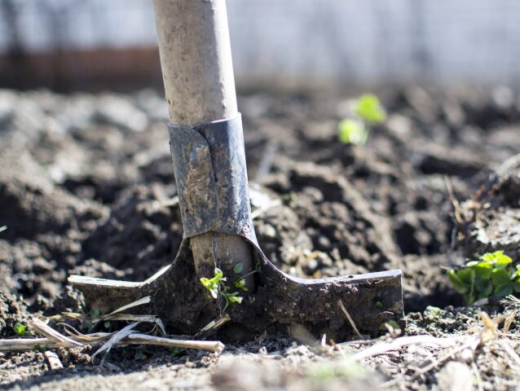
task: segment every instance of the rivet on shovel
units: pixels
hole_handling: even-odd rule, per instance
[[[290,276],[277,269],[265,256],[259,247],[251,219],[241,117],[237,110],[225,0],[154,0],[161,64],[170,120],[170,143],[185,237],[173,263],[144,282],[139,283],[71,276],[68,281],[83,292],[90,306],[107,312],[150,294],[153,299],[146,311],[159,316],[171,331],[193,335],[222,314],[222,302],[214,300],[200,282],[201,277],[212,278],[218,266],[228,278],[232,276],[245,278],[246,291],[242,303],[228,308],[231,321],[220,330],[225,336],[238,339],[248,337],[266,330],[287,332],[289,326],[299,323],[318,336],[324,333],[337,341],[353,335],[355,323],[360,333],[375,335],[384,323],[393,320],[402,323],[403,303],[400,270],[335,278],[308,280]],[[341,307],[340,301],[348,312],[349,320]]]

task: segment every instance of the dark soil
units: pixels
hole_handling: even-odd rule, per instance
[[[517,258],[520,233],[509,228],[518,227],[520,183],[512,165],[503,176],[490,175],[505,161],[520,152],[520,104],[516,95],[504,87],[489,92],[473,89],[443,91],[415,88],[380,91],[380,97],[390,116],[384,125],[373,128],[366,146],[343,145],[337,139],[337,122],[346,115],[348,95],[329,92],[272,95],[257,93],[241,96],[239,105],[243,114],[249,177],[261,196],[252,197],[253,211],[266,204],[266,199],[281,200],[255,218],[255,229],[264,253],[282,270],[303,277],[337,276],[400,268],[404,272],[405,306],[407,312],[423,311],[429,306],[463,305],[461,298],[449,287],[445,269],[454,264],[493,248],[506,248]],[[13,323],[26,321],[28,313],[54,314],[67,309],[81,310],[75,291],[65,287],[68,274],[142,281],[173,260],[182,239],[180,212],[170,201],[176,194],[166,129],[167,109],[158,93],[146,90],[130,95],[58,95],[43,91],[22,93],[0,90],[0,225],[8,228],[0,234],[0,337],[14,336]],[[297,370],[299,362],[312,363],[314,352],[290,339],[265,337],[255,342],[229,348],[231,357],[241,357],[243,367],[267,374],[277,361],[282,369],[271,370],[272,379],[259,374],[245,387],[233,375],[235,360],[195,352],[172,358],[166,349],[146,349],[146,364],[135,361],[136,348],[119,349],[113,367],[96,367],[89,362],[91,351],[59,351],[59,355],[67,369],[57,375],[47,371],[41,353],[0,354],[0,386],[25,388],[34,384],[51,388],[118,388],[122,381],[160,388],[177,387],[258,389],[262,387],[319,387]],[[486,222],[487,234],[480,233],[474,205],[463,204],[463,221],[454,222],[453,203],[445,182],[451,183],[455,199],[478,201],[479,213],[500,228]],[[333,386],[371,386],[390,374],[381,370],[377,376],[335,378]],[[507,231],[508,244],[496,237],[498,230]],[[98,375],[110,376],[112,381],[100,381]],[[461,253],[453,251],[456,244],[463,244]]]

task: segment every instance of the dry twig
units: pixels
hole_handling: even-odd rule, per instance
[[[135,322],[125,327],[112,335],[108,341],[100,348],[93,354],[92,359],[93,361],[97,355],[105,351],[106,351],[105,357],[102,359],[101,363],[102,365],[106,356],[110,351],[113,346],[125,338],[131,335],[133,327],[134,328],[141,323],[139,322]]]
[[[32,318],[28,323],[29,328],[35,332],[45,337],[52,342],[56,343],[59,346],[68,348],[79,347],[84,345],[79,342],[75,341],[61,334],[37,318]]]
[[[350,324],[353,329],[355,333],[360,339],[364,339],[362,335],[360,333],[352,318],[345,307],[341,300],[338,300],[338,304],[345,315]]]

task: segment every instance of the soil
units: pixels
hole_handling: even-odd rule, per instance
[[[373,127],[366,146],[343,145],[337,138],[337,122],[348,114],[348,94],[336,92],[275,93],[252,92],[241,95],[238,103],[243,114],[249,175],[254,190],[251,205],[260,213],[254,222],[260,245],[268,257],[282,270],[301,277],[337,276],[402,268],[408,334],[451,335],[465,333],[478,323],[478,310],[463,308],[463,299],[450,288],[445,269],[493,249],[505,249],[518,263],[520,187],[514,156],[520,152],[520,100],[514,92],[503,87],[488,91],[471,88],[445,90],[414,87],[377,91],[389,115],[385,124]],[[114,93],[60,95],[45,91],[20,93],[0,90],[0,225],[8,228],[0,234],[0,337],[14,337],[14,324],[27,322],[30,314],[51,315],[65,311],[84,311],[81,297],[65,283],[69,274],[142,281],[173,260],[182,240],[182,226],[179,210],[173,201],[176,191],[168,145],[166,106],[158,92],[145,90],[123,96]],[[92,362],[90,349],[57,350],[65,369],[50,372],[42,352],[0,353],[0,388],[23,389],[36,385],[44,389],[119,389],[124,386],[148,389],[304,389],[372,388],[400,374],[404,377],[394,387],[421,389],[442,388],[451,373],[459,361],[452,361],[416,379],[405,376],[409,366],[435,357],[435,350],[399,351],[344,368],[341,364],[354,345],[339,345],[332,349],[318,349],[296,332],[289,337],[265,334],[248,343],[227,345],[222,355],[189,351],[174,356],[168,349],[143,347],[115,348],[102,367]],[[520,376],[509,369],[512,364],[488,346],[476,362],[484,389],[506,389],[519,386]],[[268,199],[281,201],[263,210]],[[500,312],[504,309],[496,305],[488,310]]]

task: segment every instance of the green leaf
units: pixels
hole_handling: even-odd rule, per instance
[[[367,122],[375,123],[379,123],[383,122],[386,118],[386,113],[384,109],[380,103],[378,97],[372,94],[364,94],[355,102],[354,113]]]
[[[481,290],[477,290],[476,297],[476,299],[482,299],[490,297],[492,295],[494,287],[490,280],[489,283]],[[472,299],[471,303],[473,301]]]
[[[512,284],[513,289],[516,293],[520,293],[520,282],[517,281]]]
[[[350,119],[344,119],[338,124],[339,138],[340,142],[345,144],[364,145],[368,138],[368,131],[362,122]]]
[[[502,269],[494,269],[492,272],[492,279],[495,286],[510,284],[511,282],[511,278],[509,274],[506,270]]]
[[[501,255],[497,257],[495,261],[497,266],[504,266],[504,267],[512,263],[512,259],[509,256],[505,255]]]
[[[513,286],[510,284],[503,284],[501,285],[497,285],[495,289],[495,295],[499,297],[503,297],[508,295],[512,293],[513,291]]]
[[[98,318],[100,316],[101,312],[98,308],[96,308],[90,311],[90,317],[96,319],[94,318]]]
[[[206,288],[209,288],[212,283],[208,278],[201,278],[200,281],[202,285]]]
[[[223,278],[223,273],[221,269],[217,268],[215,268],[215,276],[210,280],[215,283],[219,283]]]
[[[228,296],[229,303],[232,305],[238,304],[242,303],[243,299],[242,297],[238,296]]]
[[[235,274],[237,274],[241,273],[243,269],[243,264],[241,263],[239,263],[235,265],[233,270]]]
[[[479,261],[471,261],[466,263],[466,267],[473,267],[479,264]]]
[[[211,279],[203,278],[200,279],[201,284],[210,292],[211,295],[215,300],[218,296],[218,280],[215,279],[215,277]]]
[[[476,293],[477,291],[478,298],[484,298],[490,296],[493,291],[493,284],[490,278],[485,279],[478,277],[475,279],[475,283],[474,285]]]
[[[474,283],[476,273],[475,272],[472,268],[464,268],[457,271],[457,275],[460,279],[466,286],[471,287]]]
[[[16,335],[21,336],[25,334],[27,328],[28,327],[19,323],[16,323],[13,328],[14,331]]]
[[[215,299],[219,298],[218,297],[218,285],[213,286],[210,290],[209,289],[211,296]]]
[[[481,258],[487,261],[494,261],[499,257],[503,255],[504,251],[496,251],[493,253],[485,253]]]
[[[451,269],[450,269],[448,273],[448,276],[453,287],[456,291],[462,294],[463,294],[469,291],[469,287],[462,281],[459,275],[455,270]]]
[[[475,265],[472,267],[476,274],[478,276],[484,279],[489,279],[491,275],[493,268],[491,264],[487,262],[483,261],[485,262],[479,262]]]
[[[240,290],[247,291],[248,290],[246,286],[246,282],[244,278],[240,278],[236,280],[234,286],[236,287],[234,288],[242,289]]]

